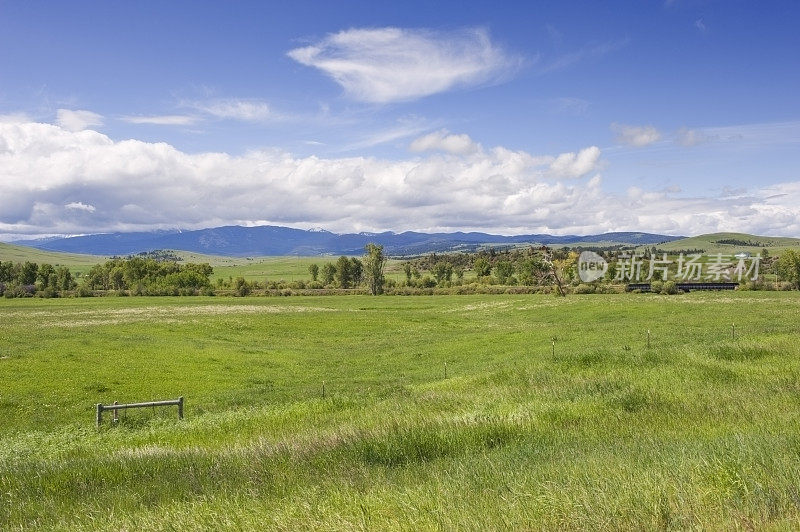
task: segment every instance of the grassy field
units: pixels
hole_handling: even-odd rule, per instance
[[[282,257],[229,258],[217,258],[217,264],[204,260],[197,260],[188,262],[209,262],[214,268],[212,281],[218,278],[226,279],[239,277],[243,277],[249,281],[293,281],[297,280],[310,281],[311,277],[308,269],[311,264],[316,264],[320,267],[329,262],[335,264],[339,256],[296,257],[292,256]],[[398,280],[405,279],[402,269],[402,262],[397,260],[388,260],[385,274],[387,278]]]
[[[733,254],[744,251],[755,255],[767,249],[771,255],[778,255],[786,249],[800,249],[800,239],[796,238],[759,236],[741,233],[713,233],[677,240],[655,246],[667,252],[691,249],[700,249],[709,254]],[[725,242],[737,241],[758,244],[754,246],[730,243]],[[649,250],[651,246],[642,246],[637,249],[641,251]]]
[[[797,341],[800,300],[796,293],[736,292],[679,295],[515,296],[224,298],[110,298],[62,300],[0,300],[0,529],[52,528],[68,530],[305,529],[495,529],[500,527],[546,529],[797,529],[800,523],[800,345]],[[186,396],[186,420],[177,422],[175,407],[128,411],[117,426],[94,429],[94,404],[172,398]]]
[[[25,246],[21,246],[0,242],[0,261],[7,261],[23,263],[27,261],[35,262],[40,264],[44,263],[48,263],[54,266],[67,266],[75,273],[83,273],[89,270],[93,265],[104,262],[107,258],[102,256],[75,254],[46,251]]]
[[[225,279],[243,277],[249,281],[287,281],[302,280],[307,281],[311,279],[308,269],[313,262],[321,267],[328,262],[335,263],[339,256],[298,257],[294,256],[268,257],[231,257],[201,254],[183,251],[174,251],[175,255],[181,258],[184,263],[209,263],[214,269],[212,282],[219,278]],[[109,257],[45,251],[34,248],[9,244],[0,242],[0,261],[48,263],[57,266],[68,266],[75,274],[82,274],[88,271],[93,265],[105,262]],[[398,280],[406,279],[402,269],[402,261],[389,259],[386,266],[386,278]]]

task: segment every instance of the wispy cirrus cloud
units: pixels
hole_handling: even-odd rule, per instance
[[[707,27],[702,18],[698,19],[694,22],[694,25],[700,32],[705,33],[707,32]]]
[[[125,122],[135,124],[161,125],[174,126],[179,126],[192,125],[198,122],[200,118],[196,116],[188,115],[162,115],[140,116],[129,115],[121,117],[120,119]]]
[[[713,137],[702,130],[698,129],[690,129],[686,127],[682,127],[677,132],[675,138],[676,142],[681,145],[687,147],[693,147],[710,141]]]
[[[412,100],[462,87],[468,87],[502,79],[510,75],[521,63],[521,59],[511,55],[491,40],[488,32],[482,29],[468,29],[452,32],[387,27],[370,29],[350,29],[331,34],[315,44],[290,50],[287,55],[302,64],[319,69],[340,85],[351,98],[369,103],[384,103]]]
[[[418,117],[407,117],[398,120],[394,125],[377,130],[364,135],[352,142],[343,146],[339,151],[349,151],[367,148],[396,141],[417,135],[431,128],[431,124],[427,121]]]
[[[266,102],[259,100],[237,99],[220,99],[208,101],[189,103],[187,106],[195,109],[214,118],[226,120],[235,120],[249,122],[261,122],[276,118],[270,107]]]
[[[598,58],[621,49],[629,44],[630,40],[626,38],[621,40],[609,41],[597,44],[591,44],[570,52],[564,53],[548,61],[543,60],[537,70],[539,74],[543,74],[568,68],[575,64],[589,59]]]

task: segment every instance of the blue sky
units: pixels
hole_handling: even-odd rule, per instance
[[[387,4],[344,2],[0,2],[0,237],[9,240],[22,236],[266,223],[344,231],[377,230],[482,230],[509,234],[524,232],[581,233],[631,229],[684,235],[726,230],[800,236],[800,36],[800,4],[793,2],[682,1],[652,2],[396,2]]]

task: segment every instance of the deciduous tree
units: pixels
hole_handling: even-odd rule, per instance
[[[383,246],[372,243],[368,243],[365,248],[366,252],[363,259],[364,273],[364,277],[372,295],[383,294],[383,286],[385,281],[384,274],[384,269],[386,261],[386,257],[383,253]]]
[[[314,263],[309,266],[308,270],[312,278],[312,281],[317,281],[319,273],[319,266],[315,263]]]
[[[776,267],[782,279],[786,280],[794,284],[795,288],[800,289],[800,253],[793,250],[787,250],[782,252],[776,264]]]

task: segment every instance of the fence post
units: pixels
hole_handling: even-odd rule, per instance
[[[117,409],[113,409],[113,420],[112,418],[113,423],[117,423],[118,421],[118,411]],[[118,405],[118,401],[114,401],[113,405]]]
[[[178,399],[178,415],[179,419],[183,420],[184,406],[184,398],[185,397],[181,396]]]
[[[102,422],[102,417],[103,405],[99,402],[96,406],[96,427],[98,428],[101,426]]]

